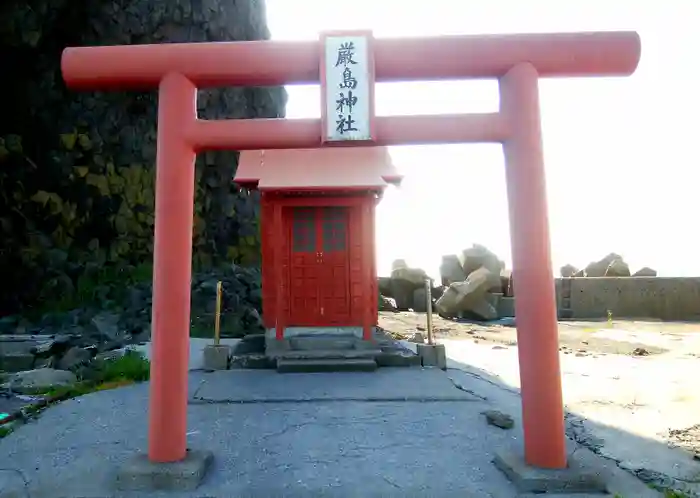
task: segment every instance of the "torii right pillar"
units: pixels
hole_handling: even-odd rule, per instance
[[[564,421],[559,354],[557,309],[550,252],[550,243],[545,174],[542,145],[537,72],[530,63],[520,63],[514,67],[499,81],[501,110],[510,130],[509,137],[503,144],[504,151],[513,261],[513,279],[518,333],[519,365],[521,381],[523,425],[529,429],[524,434],[527,462],[546,468],[564,468],[567,464],[564,434]],[[530,337],[522,338],[520,333],[527,333]]]
[[[524,460],[519,451],[498,452],[493,463],[505,472],[521,492],[547,493],[574,492],[607,492],[601,470],[582,466],[575,460],[567,457],[559,352],[557,308],[551,257],[546,187],[539,104],[539,73],[530,62],[520,62],[499,79],[500,111],[508,130],[507,138],[502,142],[504,151],[513,263],[513,281],[517,322],[518,351],[521,386],[524,449]]]

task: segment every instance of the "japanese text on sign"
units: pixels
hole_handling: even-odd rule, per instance
[[[369,63],[368,42],[365,36],[330,36],[326,38],[325,55],[325,102],[326,110],[325,137],[326,141],[371,140],[371,94],[370,87],[373,83]]]

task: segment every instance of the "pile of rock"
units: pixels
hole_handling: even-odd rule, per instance
[[[7,372],[15,372],[46,368],[62,370],[73,370],[89,362],[101,352],[109,351],[109,348],[89,337],[82,337],[77,334],[66,333],[53,336],[49,335],[18,335],[14,334],[0,336],[0,343],[2,347],[2,353],[0,353],[0,370]]]
[[[198,319],[202,327],[213,331],[216,301],[216,287],[218,281],[222,281],[222,337],[242,337],[248,334],[263,333],[264,329],[261,317],[262,309],[262,281],[260,269],[255,267],[242,267],[235,264],[221,270],[202,273],[193,276],[192,287],[192,314],[193,328],[197,326]]]
[[[380,297],[380,311],[404,311],[411,310],[419,312],[425,312],[427,307],[427,303],[425,291],[425,282],[428,277],[427,273],[422,269],[409,267],[405,260],[399,259],[392,262],[392,271],[390,277],[380,277],[378,281]]]
[[[443,256],[440,271],[444,292],[436,302],[436,308],[440,315],[447,317],[469,317],[482,320],[494,320],[504,313],[499,312],[500,302],[503,298],[512,299],[512,279],[510,271],[505,269],[505,263],[486,247],[475,243],[471,248],[464,249],[457,255],[449,255]]]
[[[631,274],[629,266],[619,254],[611,253],[600,260],[589,263],[585,268],[580,270],[574,266],[569,264],[561,267],[560,272],[561,276],[565,278],[582,277],[653,277],[657,276],[657,272],[649,267],[644,267],[633,274]]]
[[[87,307],[60,313],[49,313],[34,323],[20,316],[0,317],[0,371],[13,372],[49,367],[64,370],[72,370],[102,353],[122,348],[127,345],[143,343],[150,340],[152,289],[151,283],[144,283],[128,290],[124,303],[108,303],[109,310],[95,307]],[[222,322],[226,324],[224,336],[236,337],[263,332],[262,320],[260,314],[262,302],[260,269],[232,266],[228,268],[192,275],[192,328],[201,327],[213,328],[215,310],[217,281],[222,281]]]
[[[513,316],[511,301],[507,306],[501,306],[501,299],[512,299],[512,284],[511,272],[505,269],[505,264],[486,247],[476,244],[457,255],[444,255],[440,269],[441,285],[437,286],[431,285],[431,300],[434,306],[434,310],[444,317],[467,317],[482,320],[492,320],[501,316]],[[400,259],[393,262],[391,277],[379,277],[380,311],[406,311],[425,312],[427,307],[425,282],[428,276],[424,270],[410,267],[405,260]]]
[[[78,378],[74,372],[50,368],[38,368],[31,370],[18,372],[10,375],[0,383],[0,390],[6,390],[8,394],[16,392],[21,394],[36,391],[47,391],[54,388],[73,385],[78,382]]]

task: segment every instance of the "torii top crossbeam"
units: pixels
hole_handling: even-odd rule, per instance
[[[499,78],[519,62],[530,62],[542,77],[627,76],[635,71],[640,57],[641,45],[637,32],[592,32],[585,33],[529,34],[480,36],[448,36],[437,38],[414,38],[374,39],[373,46],[377,82],[447,79]],[[66,48],[62,61],[63,76],[69,87],[76,89],[116,88],[146,89],[155,87],[168,72],[176,72],[185,76],[198,88],[222,86],[264,86],[319,83],[319,42],[248,41],[203,43],[90,47]],[[479,54],[473,58],[464,54]]]
[[[637,32],[533,34],[420,38],[374,39],[372,45],[375,69],[374,78],[376,82],[489,78],[500,78],[518,63],[529,62],[541,77],[626,76],[634,72],[640,59],[641,43]],[[320,82],[319,60],[321,48],[318,42],[249,41],[204,43],[87,47],[70,47],[63,52],[62,75],[70,88],[98,90],[111,89],[152,89],[158,87],[167,74],[181,74],[196,88],[232,86],[257,86],[312,83]],[[285,148],[313,148],[322,146],[319,119],[198,120],[193,108],[181,134],[196,152],[207,150],[251,150]],[[405,144],[503,142],[508,136],[508,126],[500,113],[448,115],[380,116],[375,118],[376,135],[372,143],[380,146]]]

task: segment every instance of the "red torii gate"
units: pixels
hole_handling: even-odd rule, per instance
[[[582,33],[383,39],[372,40],[376,82],[443,79],[498,78],[500,90],[500,111],[496,113],[424,116],[374,117],[374,145],[501,142],[504,149],[512,245],[524,435],[526,464],[544,468],[563,468],[567,465],[558,345],[558,333],[547,210],[538,95],[538,77],[627,76],[635,71],[642,51],[639,36],[633,32]],[[249,41],[235,42],[66,48],[62,58],[63,77],[70,88],[88,90],[159,89],[155,238],[154,246],[153,347],[149,417],[149,459],[154,462],[178,462],[186,457],[186,423],[190,312],[190,296],[195,155],[203,151],[322,147],[322,128],[320,119],[264,119],[207,121],[196,118],[197,88],[220,86],[256,86],[319,83],[320,42]]]

